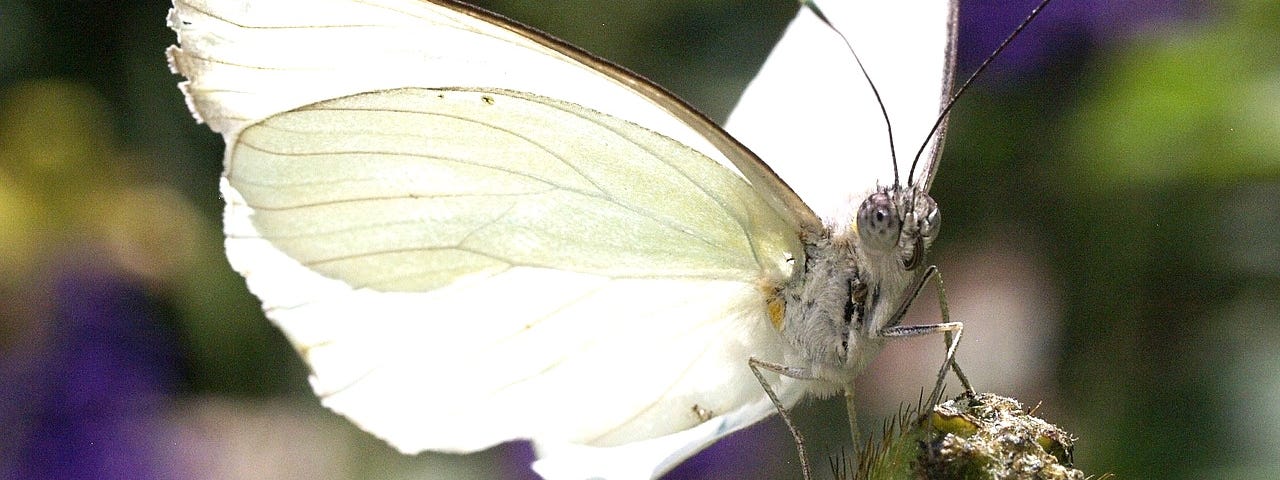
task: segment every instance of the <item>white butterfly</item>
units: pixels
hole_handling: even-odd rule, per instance
[[[753,357],[784,407],[806,394],[845,393],[886,336],[952,330],[952,324],[905,330],[896,325],[926,270],[920,262],[938,227],[936,206],[926,193],[937,163],[940,133],[924,143],[950,91],[954,6],[949,2],[832,2],[826,13],[852,43],[881,92],[901,154],[894,166],[880,109],[840,36],[803,8],[732,116],[729,134],[659,87],[554,39],[463,4],[442,0],[177,0],[168,18],[181,46],[167,52],[193,112],[223,136],[227,144],[223,182],[227,257],[312,369],[311,383],[325,405],[405,452],[472,452],[512,439],[533,439],[547,459],[536,466],[544,476],[651,477],[659,474],[716,439],[768,416],[774,409],[747,363]],[[918,145],[927,145],[918,166],[910,162]]]

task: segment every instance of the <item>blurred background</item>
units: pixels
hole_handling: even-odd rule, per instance
[[[1089,474],[1114,473],[1121,478],[1280,478],[1280,147],[1280,3],[1263,0],[1057,0],[956,106],[934,195],[944,211],[945,227],[932,256],[944,274],[953,319],[967,322],[959,357],[979,390],[1015,396],[1078,437],[1076,463]],[[168,1],[0,0],[0,426],[0,477],[19,479],[244,479],[531,478],[529,446],[515,442],[477,455],[404,457],[321,408],[305,384],[305,369],[222,258],[217,180],[221,167],[222,140],[190,117],[162,54],[174,38],[164,22]],[[723,119],[797,7],[786,0],[512,1],[484,5],[555,34],[662,83],[714,117]],[[891,344],[858,382],[863,428],[870,434],[932,382],[942,349],[937,338]],[[797,478],[790,437],[775,419],[731,437],[672,473],[669,478]],[[962,1],[959,72],[969,73],[1030,10],[1032,1]],[[823,456],[840,451],[845,422],[839,402],[809,401],[796,414],[815,446],[820,478],[830,478]],[[928,292],[913,310],[915,322],[937,321],[936,297]]]

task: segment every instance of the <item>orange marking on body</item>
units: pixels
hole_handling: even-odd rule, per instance
[[[780,294],[780,288],[774,285],[768,284],[760,285],[760,289],[765,296],[766,302],[766,311],[770,318],[771,323],[777,330],[781,331],[783,327],[783,323],[785,308],[785,301]]]

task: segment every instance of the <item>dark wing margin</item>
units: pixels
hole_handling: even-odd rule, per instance
[[[951,99],[956,67],[959,7],[959,0],[950,0],[951,7],[947,24],[948,32],[948,39],[945,56],[943,81],[940,89],[939,116],[943,113]],[[928,192],[938,167],[941,153],[943,149],[948,123],[947,119],[943,117],[934,135],[936,139],[931,149],[923,154],[927,164],[922,168],[923,173],[917,184],[921,186],[923,192]]]
[[[531,27],[495,13],[453,0],[428,0],[433,3],[507,29],[541,45],[548,47],[603,74],[638,93],[699,133],[726,156],[774,209],[800,232],[816,233],[822,230],[822,222],[804,201],[760,158],[705,115],[661,86],[627,69]]]

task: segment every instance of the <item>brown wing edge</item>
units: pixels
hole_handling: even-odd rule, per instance
[[[959,8],[959,0],[950,0],[951,5],[947,25],[948,44],[946,48],[943,80],[940,93],[939,114],[941,114],[951,99],[956,67]],[[937,140],[931,150],[925,153],[927,160],[920,183],[923,192],[928,192],[939,165],[939,160],[944,146],[947,128],[949,123],[945,117],[941,122],[935,134]]]
[[[775,210],[799,232],[806,234],[818,234],[822,229],[822,222],[794,191],[762,160],[713,121],[694,107],[659,85],[627,69],[533,28],[498,14],[454,0],[429,0],[430,2],[507,29],[537,43],[552,49],[609,77],[635,91],[698,132],[727,157]]]

